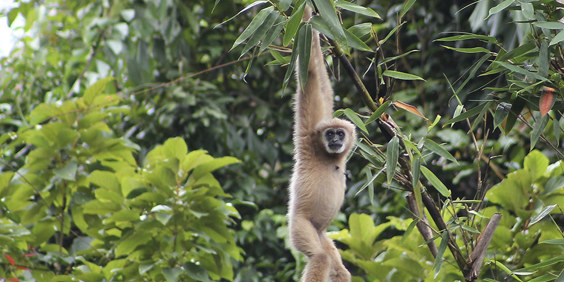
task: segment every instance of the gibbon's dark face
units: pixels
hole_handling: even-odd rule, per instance
[[[347,137],[344,129],[340,128],[327,128],[323,133],[323,142],[325,145],[327,152],[330,153],[337,154],[343,152],[345,148],[345,142]]]

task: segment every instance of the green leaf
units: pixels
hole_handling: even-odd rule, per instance
[[[368,131],[365,125],[357,114],[352,109],[348,108],[344,110],[344,113],[347,117],[350,120],[360,129],[367,134],[368,134]]]
[[[564,41],[564,30],[562,30],[550,41],[549,46],[552,46],[557,44],[563,41]]]
[[[521,5],[521,11],[524,17],[528,20],[534,20],[535,18],[534,12],[534,8],[532,3],[522,2]]]
[[[294,10],[286,25],[286,29],[283,40],[283,46],[287,46],[295,36],[300,26],[300,23],[303,16],[304,9],[306,4],[305,0],[298,8]]]
[[[445,158],[446,159],[451,161],[457,163],[457,160],[445,149],[440,145],[433,141],[429,139],[425,139],[424,146],[438,155]]]
[[[439,193],[445,197],[449,197],[451,194],[450,190],[427,168],[425,166],[421,166],[421,171],[425,177]]]
[[[283,16],[277,13],[277,17],[276,21],[272,27],[267,33],[267,35],[261,43],[261,47],[259,51],[259,53],[261,53],[269,47],[272,42],[277,39],[280,34],[281,30],[284,28],[285,24],[284,19],[283,21]]]
[[[418,76],[411,74],[398,71],[387,70],[381,75],[397,79],[404,80],[420,80],[424,81],[424,79]]]
[[[418,185],[420,178],[420,177],[421,157],[417,155],[417,156],[414,157],[412,161],[412,187],[414,191]]]
[[[232,20],[238,16],[259,5],[264,4],[269,2],[267,1],[255,1],[236,14],[236,15],[224,21],[218,25],[213,28],[216,28]]]
[[[399,17],[400,19],[404,17],[407,12],[411,9],[413,5],[416,1],[417,0],[407,0],[402,7]]]
[[[264,21],[256,31],[250,37],[245,46],[241,52],[241,56],[245,54],[252,48],[256,46],[268,36],[271,37],[273,33],[269,34],[268,33],[276,22],[281,16],[277,10],[271,10]],[[263,46],[265,50],[266,47]]]
[[[346,36],[344,31],[342,27],[333,5],[333,1],[329,0],[314,0],[315,3],[319,11],[321,18],[323,18],[328,27],[331,34],[335,40],[343,50],[347,50],[348,46]]]
[[[63,167],[61,168],[54,168],[53,171],[55,175],[56,176],[61,178],[65,180],[74,181],[76,180],[76,176],[78,165],[77,167],[77,163],[74,159],[70,161]]]
[[[275,8],[271,6],[262,10],[255,16],[251,22],[247,27],[235,41],[233,45],[229,51],[233,50],[236,47],[242,43],[255,34],[255,33],[264,22],[265,20],[271,13],[274,9]]]
[[[118,257],[125,255],[128,255],[135,250],[138,246],[143,245],[152,240],[152,238],[150,234],[146,232],[141,231],[137,230],[133,235],[124,237],[121,242],[117,246],[115,252],[115,256]]]
[[[399,138],[395,135],[389,142],[387,147],[386,154],[387,158],[386,162],[387,182],[388,184],[392,182],[399,157]]]
[[[540,28],[558,30],[563,30],[564,28],[564,23],[558,22],[546,22],[540,21],[538,22],[534,22],[533,25],[538,27]]]
[[[102,94],[106,87],[107,83],[113,80],[112,76],[107,78],[101,79],[86,89],[84,93],[84,100],[85,104],[89,106],[93,104],[94,100],[98,95]]]
[[[460,34],[462,35],[458,35],[447,37],[437,39],[434,41],[450,42],[454,41],[469,40],[474,39],[483,41],[494,44],[498,42],[497,41],[496,38],[488,36],[475,34]]]
[[[553,209],[557,207],[556,203],[552,205],[547,206],[542,210],[534,217],[530,220],[529,225],[530,226],[534,225],[535,224],[541,220],[550,213]]]
[[[296,48],[293,52],[297,51],[299,60],[298,59],[299,66],[299,70],[298,72],[299,76],[300,86],[303,90],[307,83],[309,73],[308,68],[310,61],[311,50],[312,42],[312,26],[308,23],[304,23],[298,32],[297,50]]]
[[[456,51],[456,52],[472,54],[477,53],[488,53],[488,54],[492,53],[491,51],[485,48],[481,47],[463,48],[457,48],[444,45],[441,45],[441,46],[450,50]]]
[[[480,113],[489,106],[488,102],[479,105],[451,119],[445,123],[444,127],[450,124],[452,124],[472,117]]]
[[[205,174],[213,172],[215,170],[220,168],[231,164],[240,163],[240,162],[237,158],[231,157],[223,157],[219,158],[216,158],[208,162],[202,164],[196,167],[193,173],[193,176],[196,180]]]
[[[531,132],[530,141],[531,143],[530,150],[534,150],[537,141],[540,136],[543,132],[548,122],[549,116],[550,115],[545,115],[535,122],[532,133]]]
[[[449,239],[447,230],[443,230],[441,237],[441,242],[439,246],[433,267],[435,271],[434,278],[438,278],[437,277],[440,271],[443,257],[445,251],[447,246],[448,240]]]
[[[371,52],[372,50],[369,46],[360,39],[354,34],[348,30],[345,29],[344,31],[347,39],[348,45],[353,48],[363,51]]]
[[[536,73],[533,73],[520,67],[509,63],[497,61],[495,61],[492,63],[497,64],[510,71],[518,73],[528,77],[534,78],[541,81],[545,81],[548,79]]]
[[[509,6],[515,2],[515,0],[506,0],[501,3],[490,9],[489,12],[488,16],[485,18],[489,18],[492,15],[496,14],[504,10],[509,7]]]
[[[42,122],[52,117],[53,117],[57,116],[60,112],[59,108],[55,105],[51,104],[42,103],[33,109],[29,116],[29,121],[30,125],[34,125]]]
[[[365,125],[367,125],[378,119],[388,108],[389,106],[392,102],[391,100],[388,100],[378,107],[370,117],[366,120]]]
[[[381,17],[375,11],[370,8],[365,7],[349,2],[340,0],[336,2],[336,6],[339,8],[347,10],[355,13],[364,15],[370,17],[381,19]]]

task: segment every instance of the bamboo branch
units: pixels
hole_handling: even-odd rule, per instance
[[[470,255],[470,268],[464,275],[466,280],[473,281],[477,279],[485,257],[487,249],[490,243],[493,236],[495,230],[502,216],[502,213],[495,213],[492,217],[478,238],[477,243],[474,249]]]

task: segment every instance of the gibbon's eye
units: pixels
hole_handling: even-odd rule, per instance
[[[333,138],[335,134],[334,130],[330,129],[328,129],[325,134],[326,138],[329,140]]]

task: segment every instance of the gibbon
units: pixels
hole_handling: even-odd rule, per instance
[[[333,109],[333,93],[320,45],[318,31],[313,32],[307,83],[302,90],[299,78],[299,72],[304,70],[298,70],[298,88],[295,99],[294,150],[294,167],[289,189],[290,194],[288,216],[289,220],[290,240],[293,247],[306,255],[309,259],[302,275],[301,281],[312,282],[339,281],[351,281],[350,274],[342,262],[339,252],[332,241],[326,236],[325,232],[343,203],[346,185],[345,168],[347,158],[356,139],[355,127],[351,122],[332,117]],[[302,21],[308,21],[311,17],[311,8],[306,5]]]

